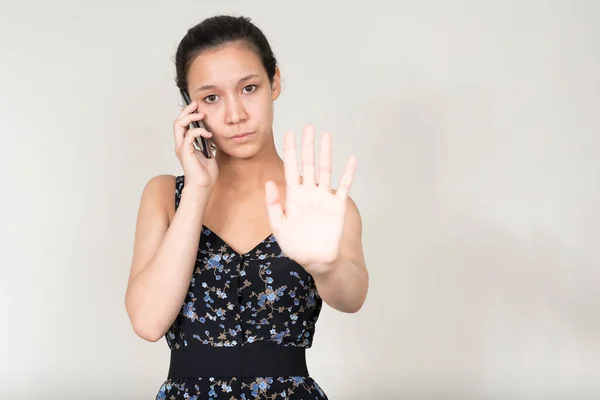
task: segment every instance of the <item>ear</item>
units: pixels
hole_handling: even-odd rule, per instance
[[[275,72],[271,86],[272,88],[272,101],[276,100],[279,96],[281,92],[281,80],[280,71],[279,67],[276,67]]]

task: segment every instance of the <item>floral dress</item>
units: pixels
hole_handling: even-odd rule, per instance
[[[171,350],[203,346],[216,347],[267,346],[311,348],[316,324],[322,305],[312,278],[301,266],[283,254],[272,234],[268,236],[247,253],[239,254],[207,227],[203,225],[195,265],[188,291],[180,312],[165,336],[168,345]],[[314,379],[307,375],[301,376],[211,376],[176,378],[169,378],[160,386],[156,400],[180,400],[222,399],[235,400],[266,399],[327,399],[326,395]],[[179,175],[176,179],[175,206],[177,210],[185,178]]]

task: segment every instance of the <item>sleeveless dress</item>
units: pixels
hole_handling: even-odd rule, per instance
[[[203,225],[194,269],[187,294],[181,309],[174,322],[165,335],[170,351],[194,347],[245,347],[252,346],[260,352],[259,346],[296,347],[307,349],[311,347],[317,321],[322,307],[322,300],[318,294],[312,277],[298,264],[284,255],[272,233],[247,253],[239,254],[207,227]],[[326,400],[327,396],[315,381],[307,373],[306,376],[212,376],[169,378],[161,385],[155,400],[180,400],[224,399],[231,400],[270,399],[295,399]],[[175,205],[177,211],[184,183],[184,176],[176,176]],[[206,363],[210,369],[210,361],[197,360]]]

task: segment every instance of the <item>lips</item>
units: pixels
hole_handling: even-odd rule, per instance
[[[254,133],[252,132],[245,132],[243,133],[242,133],[232,136],[231,139],[241,139],[246,137]]]

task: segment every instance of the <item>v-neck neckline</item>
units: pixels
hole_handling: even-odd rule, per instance
[[[247,251],[243,253],[237,250],[227,242],[213,230],[202,223],[203,231],[207,230],[217,238],[237,256],[246,256],[258,250],[261,245],[267,241],[271,241],[275,234],[271,233],[260,241],[254,247]]]

